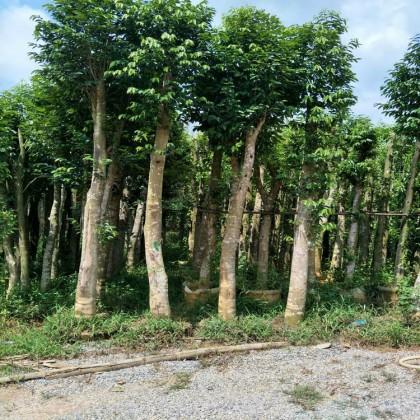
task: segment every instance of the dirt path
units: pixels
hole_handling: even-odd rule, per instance
[[[420,420],[420,372],[408,370],[397,365],[398,358],[415,353],[402,351],[384,352],[345,348],[334,346],[324,350],[308,347],[296,347],[231,356],[220,356],[198,361],[168,362],[113,372],[54,380],[39,380],[0,388],[0,419],[6,419],[228,419],[395,419]],[[128,357],[122,353],[68,362],[65,363],[83,363],[115,360]]]

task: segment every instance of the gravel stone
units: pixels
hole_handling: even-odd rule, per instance
[[[166,362],[106,373],[51,380],[38,380],[0,388],[0,419],[49,419],[72,420],[140,419],[361,419],[393,419],[420,420],[420,376],[418,372],[398,366],[398,358],[416,354],[412,351],[384,351],[348,348],[332,344],[332,348],[295,347],[237,355],[217,356],[200,361]],[[310,409],[290,395],[296,386],[305,386],[320,393],[323,398]],[[139,356],[140,354],[110,354],[64,361],[67,365],[113,361]],[[180,383],[176,382],[179,377],[188,379]]]

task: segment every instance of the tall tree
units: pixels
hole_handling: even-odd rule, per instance
[[[301,65],[305,80],[305,92],[301,105],[303,110],[301,114],[302,123],[305,134],[305,153],[301,177],[300,190],[295,221],[295,232],[289,291],[285,315],[285,320],[288,325],[294,326],[302,320],[304,313],[306,300],[308,276],[308,259],[309,247],[312,240],[311,225],[311,202],[316,201],[319,184],[325,182],[322,178],[323,171],[320,165],[328,154],[328,139],[331,143],[332,127],[343,118],[343,115],[354,102],[351,85],[355,78],[351,66],[356,60],[353,54],[353,50],[357,45],[357,41],[343,42],[341,38],[346,31],[346,23],[340,16],[333,12],[322,12],[312,23],[304,25],[301,29]]]
[[[90,105],[93,127],[92,175],[84,210],[83,243],[76,296],[75,311],[78,316],[93,316],[96,311],[96,290],[98,266],[100,254],[100,241],[99,234],[102,221],[101,205],[103,200],[108,169],[108,130],[113,126],[107,119],[107,97],[112,84],[105,76],[112,62],[122,57],[126,51],[124,39],[121,35],[122,26],[120,2],[106,0],[99,3],[92,0],[57,0],[45,6],[52,20],[35,17],[36,24],[35,35],[37,48],[33,54],[36,60],[43,65],[44,74],[52,79],[65,91],[71,89],[87,95]]]
[[[230,155],[233,176],[228,215],[226,220],[221,249],[220,275],[219,314],[223,319],[230,319],[236,316],[236,254],[240,238],[243,210],[252,175],[257,140],[265,124],[282,117],[293,99],[293,82],[289,77],[290,57],[293,52],[293,45],[288,43],[285,30],[277,18],[263,11],[250,7],[244,7],[233,10],[224,17],[222,26],[214,37],[210,47],[210,68],[204,77],[204,84],[208,86],[203,92],[203,114],[200,121],[205,128],[218,125],[217,131],[213,129],[211,133],[216,133],[222,141],[227,155]],[[212,92],[209,87],[216,87]]]
[[[134,3],[129,9],[129,24],[132,28],[131,40],[134,50],[130,55],[128,64],[123,69],[125,74],[132,78],[133,82],[127,92],[140,99],[133,106],[138,118],[151,119],[155,124],[154,146],[150,156],[150,164],[144,228],[146,263],[148,269],[150,292],[150,312],[156,316],[170,316],[170,308],[168,294],[168,281],[162,251],[162,195],[165,161],[173,123],[191,104],[191,88],[197,75],[204,65],[203,59],[206,39],[214,11],[208,7],[206,2],[201,2],[196,5],[189,0],[152,0],[144,3]]]
[[[381,91],[389,101],[381,106],[385,113],[395,118],[397,129],[400,133],[404,134],[409,141],[415,142],[415,144],[406,193],[403,210],[404,215],[401,220],[400,233],[395,261],[395,274],[396,280],[402,277],[404,270],[404,264],[408,232],[408,226],[409,220],[408,215],[411,210],[414,191],[415,180],[418,172],[418,164],[420,145],[420,117],[419,113],[420,93],[420,34],[418,34],[411,40],[407,51],[402,60],[395,65],[384,85]]]

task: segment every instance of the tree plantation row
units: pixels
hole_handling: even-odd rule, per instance
[[[9,297],[39,289],[42,293],[56,286],[55,279],[78,271],[74,313],[81,318],[93,316],[110,279],[143,263],[148,267],[150,314],[160,317],[171,317],[169,293],[172,266],[165,257],[172,243],[189,254],[177,256],[192,272],[187,287],[194,291],[217,290],[219,316],[226,321],[236,316],[236,292],[282,290],[286,298],[285,325],[295,326],[303,319],[308,289],[320,282],[338,283],[348,290],[374,284],[389,292],[402,286],[410,288],[415,303],[415,283],[420,289],[417,175],[420,146],[420,37],[413,37],[404,57],[392,69],[381,90],[387,101],[379,107],[396,122],[391,126],[375,125],[366,117],[353,115],[350,110],[357,100],[352,90],[356,79],[352,66],[357,60],[358,40],[345,41],[346,21],[334,11],[324,11],[306,24],[285,26],[278,17],[252,7],[233,8],[216,28],[212,23],[214,12],[206,3],[183,0],[55,0],[45,6],[49,18],[36,17],[35,41],[31,55],[39,65],[30,82],[0,93],[0,232],[4,293]]]

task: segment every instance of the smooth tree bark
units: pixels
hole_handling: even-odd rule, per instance
[[[256,143],[260,132],[265,122],[265,116],[259,120],[256,126],[247,132],[245,140],[245,151],[242,166],[234,169],[235,179],[229,205],[229,209],[225,225],[225,229],[221,247],[220,274],[220,287],[218,307],[218,312],[220,317],[225,320],[233,319],[236,315],[236,255],[240,237],[242,220],[246,195],[250,185],[255,156]]]
[[[38,223],[38,227],[39,237],[37,247],[37,257],[42,256],[45,244],[46,234],[45,230],[46,228],[46,199],[45,194],[42,194],[38,201],[37,209]]]
[[[343,260],[343,253],[345,237],[345,215],[344,213],[345,209],[342,203],[344,193],[344,189],[340,187],[339,192],[339,196],[338,211],[336,229],[336,235],[333,247],[333,250],[331,259],[330,270],[333,272],[341,268]]]
[[[106,122],[106,93],[104,80],[99,80],[91,94],[91,102],[94,131],[93,136],[93,166],[91,182],[87,195],[84,209],[83,224],[83,239],[81,253],[81,260],[79,270],[76,294],[75,311],[76,316],[85,317],[92,317],[96,312],[96,296],[97,276],[99,249],[99,238],[98,231],[101,224],[101,205],[105,188],[106,172],[107,147],[105,126]]]
[[[119,210],[123,180],[123,176],[120,163],[115,154],[108,169],[104,192],[101,205],[101,217],[102,223],[106,223],[116,234],[119,220]],[[109,278],[108,273],[108,265],[110,260],[112,248],[117,238],[102,238],[99,244],[98,253],[98,262],[97,275],[96,292],[97,298],[100,298],[106,281]]]
[[[358,262],[360,266],[365,266],[368,264],[369,258],[371,238],[371,218],[368,212],[372,211],[372,188],[369,186],[366,190],[363,201],[364,201],[363,213],[360,215],[359,228],[359,239]]]
[[[3,250],[5,258],[6,265],[8,273],[8,284],[6,293],[6,297],[11,296],[18,286],[20,281],[19,274],[19,256],[17,250],[14,249],[13,240],[13,235],[7,235],[3,240]]]
[[[149,299],[150,311],[154,316],[165,317],[169,317],[171,313],[168,294],[168,278],[165,269],[162,251],[162,195],[166,148],[169,140],[170,132],[170,117],[168,111],[164,105],[161,105],[159,111],[158,122],[156,130],[154,150],[151,155],[146,206],[145,223],[144,227],[145,247],[145,252],[149,281]]]
[[[302,169],[301,186],[303,186],[303,193],[299,196],[296,210],[294,236],[292,261],[291,262],[290,284],[289,289],[285,314],[285,324],[291,327],[295,327],[303,320],[306,302],[308,278],[309,255],[311,232],[311,221],[312,223],[311,210],[307,202],[313,199],[313,193],[305,188],[312,178],[314,171],[314,166],[308,163],[304,163]]]
[[[216,149],[213,154],[211,171],[207,195],[205,203],[207,210],[204,214],[204,216],[202,224],[205,237],[203,238],[204,248],[201,256],[200,277],[200,284],[205,285],[210,285],[210,275],[211,263],[216,247],[217,232],[216,229],[218,201],[218,190],[221,177],[223,152],[220,150]]]
[[[108,209],[109,217],[117,227],[117,236],[116,240],[112,241],[112,245],[110,253],[111,257],[108,258],[107,273],[107,278],[110,278],[120,272],[126,265],[126,252],[128,248],[129,233],[131,224],[130,216],[131,216],[129,207],[130,191],[126,182],[122,182],[123,188],[118,189],[118,194],[113,194],[111,202]]]
[[[372,269],[373,275],[379,274],[382,270],[386,261],[387,255],[388,230],[387,232],[388,218],[384,215],[377,215],[377,223],[373,253],[373,260]],[[394,137],[392,134],[387,146],[387,151],[384,164],[383,176],[381,182],[381,186],[378,210],[383,213],[389,211],[389,202],[392,171],[392,161]]]
[[[260,225],[261,221],[262,199],[261,195],[258,190],[255,195],[254,205],[253,210],[251,221],[250,235],[248,247],[248,261],[254,264],[258,262],[258,242]]]
[[[347,279],[351,279],[355,273],[356,263],[356,254],[358,241],[359,223],[359,212],[362,195],[362,187],[360,183],[356,183],[354,187],[354,194],[352,206],[352,213],[351,222],[348,235],[347,241],[346,252],[346,270],[345,275]]]
[[[270,241],[272,226],[272,214],[274,209],[274,205],[282,184],[273,177],[269,192],[265,190],[264,183],[264,170],[262,166],[260,166],[256,177],[258,189],[262,199],[263,205],[263,212],[259,235],[258,246],[257,279],[257,287],[264,290],[267,286],[269,267]]]
[[[23,290],[27,290],[30,286],[30,260],[29,237],[27,214],[27,201],[24,189],[26,158],[26,148],[22,132],[20,128],[18,128],[19,155],[17,160],[16,169],[15,185],[16,201],[16,207],[18,227],[20,264],[20,285]]]
[[[410,169],[409,177],[403,209],[402,211],[403,215],[401,219],[400,230],[400,234],[395,257],[394,270],[395,281],[398,282],[404,275],[405,253],[406,255],[407,242],[409,230],[409,214],[411,210],[413,200],[415,183],[418,170],[418,163],[420,152],[420,140],[416,140],[415,149],[412,159]]]
[[[49,217],[49,228],[44,251],[43,256],[42,270],[40,288],[41,286],[41,291],[45,291],[49,288],[52,277],[52,270],[53,254],[59,232],[59,216],[61,197],[60,185],[58,183],[54,183],[53,188],[53,200]]]
[[[137,204],[136,209],[133,226],[131,232],[129,242],[129,247],[127,255],[127,268],[129,271],[133,269],[139,261],[139,253],[140,243],[143,232],[143,219],[145,206],[144,202],[139,201]]]
[[[79,226],[81,211],[79,192],[75,187],[71,191],[70,217],[72,222],[69,225],[68,239],[69,261],[68,267],[75,270],[78,265],[80,242]]]
[[[54,279],[58,277],[59,273],[60,258],[60,254],[61,242],[64,234],[63,227],[66,197],[67,193],[64,185],[62,184],[60,194],[60,202],[58,216],[58,230],[53,250],[51,270],[51,279]]]

